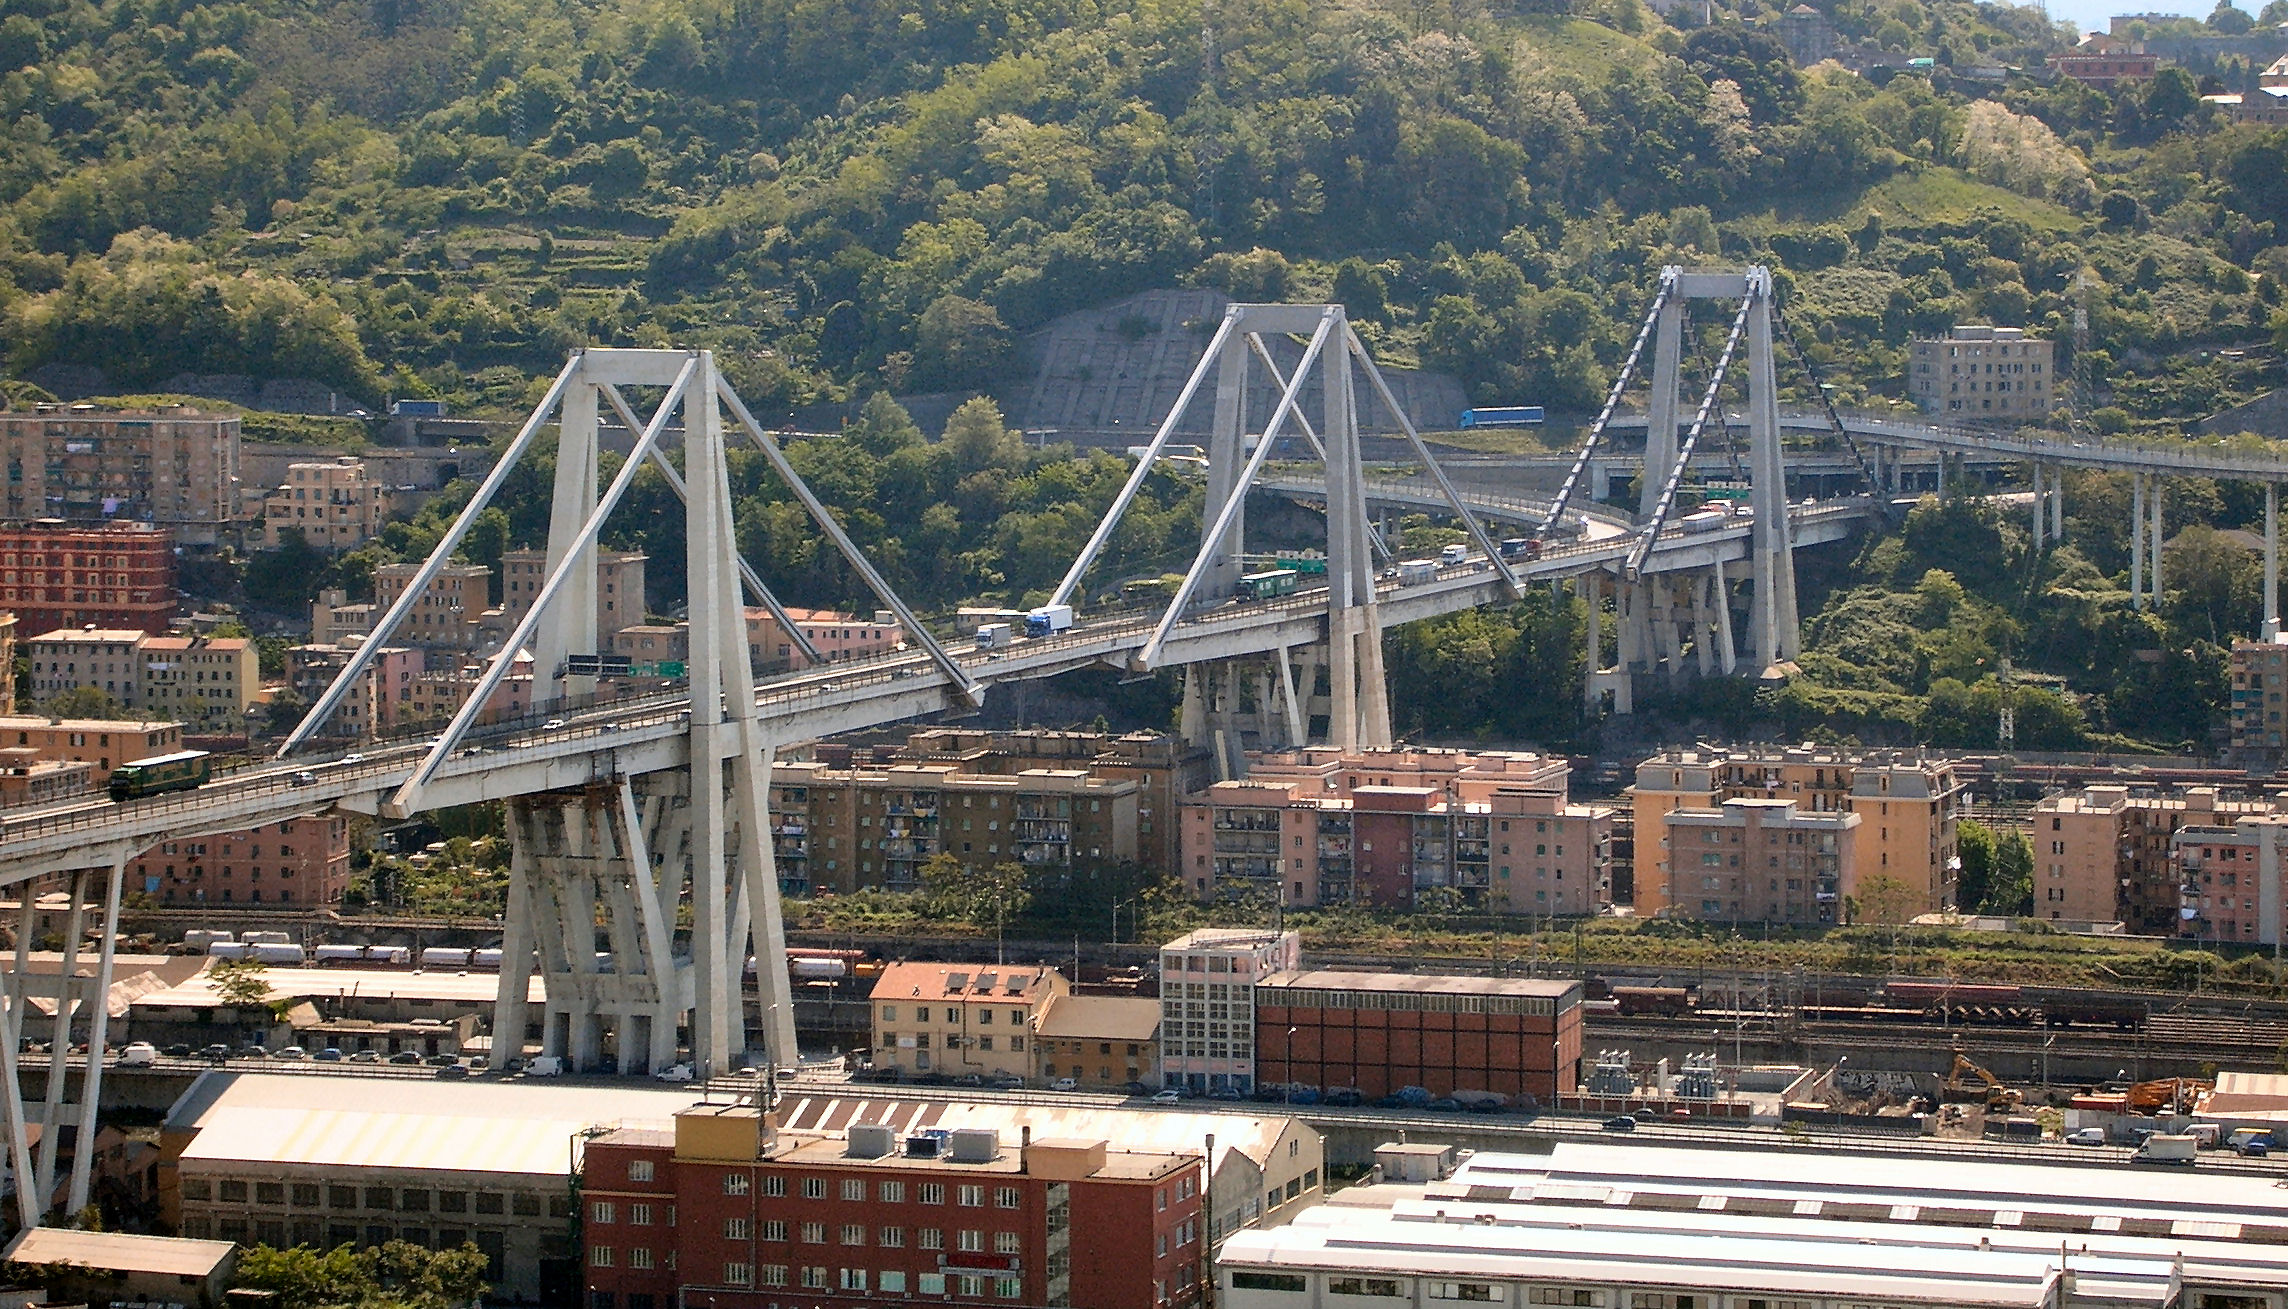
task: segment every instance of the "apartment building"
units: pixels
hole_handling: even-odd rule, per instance
[[[447,564],[438,571],[390,640],[426,649],[465,651],[477,648],[483,641],[482,617],[489,606],[490,569],[481,564]],[[423,565],[419,563],[394,563],[380,566],[374,572],[379,610],[385,614],[411,584]]]
[[[1851,839],[1852,861],[1844,873],[1851,884],[1878,885],[1910,915],[1955,908],[1958,875],[1956,825],[1967,795],[1951,761],[1910,752],[1855,752],[1810,746],[1798,748],[1729,750],[1711,747],[1667,751],[1642,761],[1630,792],[1633,815],[1634,903],[1639,915],[1694,916],[1693,903],[1704,897],[1677,889],[1665,814],[1678,808],[1716,809],[1732,798],[1789,799],[1804,813],[1849,812],[1863,819]]]
[[[641,552],[597,550],[597,578],[594,605],[600,647],[611,649],[610,636],[627,627],[641,623],[645,615],[646,556]],[[518,549],[505,552],[502,558],[502,593],[498,628],[504,638],[529,613],[549,575],[545,549]]]
[[[1359,785],[1331,794],[1314,781],[1251,779],[1214,784],[1184,803],[1181,858],[1186,886],[1200,899],[1260,899],[1297,907],[1358,903],[1411,907],[1423,891],[1448,887],[1473,907],[1508,913],[1586,916],[1610,904],[1611,807],[1568,802],[1562,790],[1493,788],[1479,801],[1462,801],[1435,787]]]
[[[873,987],[873,1064],[878,1068],[897,1068],[903,1076],[930,1074],[975,1075],[987,1081],[1028,1081],[1033,1074],[1035,1053],[1027,1045],[1044,1010],[1070,990],[1069,980],[1056,970],[1043,967],[1004,967],[927,963],[899,963],[888,966]]]
[[[1235,928],[1202,928],[1161,946],[1160,1074],[1163,1085],[1178,1085],[1197,1093],[1220,1089],[1252,1090],[1257,1080],[1255,987],[1264,977],[1301,968],[1300,938],[1295,932]]]
[[[1114,1091],[1138,1085],[1151,1086],[1157,1083],[1160,1002],[1155,998],[1067,994],[1058,994],[1036,1021],[1032,1044],[1041,1082],[1052,1086],[1069,1077],[1078,1089]]]
[[[172,636],[145,637],[137,648],[137,707],[157,717],[181,722],[195,729],[222,731],[244,730],[247,712],[257,701],[262,687],[257,646],[248,638]]]
[[[877,612],[871,620],[837,611],[788,607],[787,616],[827,663],[880,655],[905,646],[903,632],[889,611]],[[789,635],[767,608],[749,607],[744,611],[752,664],[759,671],[781,671],[807,663]]]
[[[1101,779],[1079,769],[1027,769],[1008,775],[963,773],[948,765],[900,764],[842,769],[801,762],[775,764],[771,786],[772,827],[782,886],[790,895],[878,887],[907,890],[920,886],[920,867],[933,857],[948,853],[973,870],[1014,862],[1051,879],[1137,860],[1138,786],[1134,781]]]
[[[284,483],[264,494],[260,542],[267,548],[281,548],[290,533],[298,534],[308,546],[335,553],[360,546],[378,534],[387,512],[391,490],[362,459],[344,455],[330,461],[299,462],[289,465]]]
[[[65,628],[135,629],[154,634],[167,632],[177,609],[173,536],[144,523],[68,524],[55,519],[0,526],[0,609],[16,613],[22,637]]]
[[[1582,984],[1576,981],[1320,970],[1280,971],[1260,980],[1255,988],[1256,1068],[1264,1083],[1324,1088],[1356,1088],[1366,1099],[1378,1099],[1409,1086],[1421,1087],[1437,1098],[1476,1092],[1550,1103],[1576,1089],[1581,1055]]]
[[[1209,786],[1214,780],[1210,753],[1168,733],[1143,731],[1117,735],[1080,731],[971,729],[955,727],[929,727],[912,732],[905,744],[890,751],[894,761],[955,764],[965,774],[1013,774],[1029,769],[1085,769],[1091,776],[1111,781],[1132,781],[1138,786],[1137,815],[1138,861],[1151,874],[1172,874],[1179,868],[1180,810],[1184,798]]]
[[[339,904],[349,880],[349,847],[346,817],[337,814],[301,818],[225,834],[164,842],[144,852],[130,866],[130,883],[167,906],[187,905],[204,907],[319,906]]]
[[[1013,1142],[991,1127],[900,1131],[873,1119],[828,1132],[782,1130],[766,1111],[748,1105],[700,1105],[676,1114],[672,1131],[622,1128],[587,1142],[580,1194],[588,1309],[763,1308],[769,1305],[870,1306],[913,1299],[1031,1307],[1081,1305],[1101,1309],[1185,1309],[1198,1303],[1206,1265],[1202,1157],[1196,1153],[1129,1152],[1105,1138],[1036,1138],[1029,1127]]]
[[[2284,732],[2283,713],[2288,710],[2288,641],[2241,640],[2234,642],[2228,658],[2229,686],[2229,746],[2234,755],[2255,766],[2276,767],[2284,760]]]
[[[39,751],[29,746],[0,746],[0,807],[41,805],[78,796],[92,790],[93,767],[83,762],[43,759]]]
[[[2174,794],[2135,792],[2123,785],[2098,785],[2039,801],[2032,815],[2030,836],[2034,849],[2035,916],[2067,921],[2122,922],[2131,933],[2177,935],[2185,896],[2170,854],[2176,833],[2183,827],[2233,826],[2239,819],[2262,817],[2273,811],[2266,801],[2225,799],[2213,787],[2193,787]]]
[[[214,545],[223,527],[238,518],[240,418],[177,407],[148,411],[118,411],[76,404],[37,406],[32,412],[0,414],[0,519],[51,518],[90,523],[114,520],[146,522],[170,530],[177,542]]]
[[[105,786],[113,769],[121,763],[177,752],[183,748],[180,723],[87,719],[59,719],[22,715],[0,717],[0,746],[35,749],[40,759],[74,761],[93,765],[92,786]]]
[[[371,633],[378,616],[377,607],[371,603],[349,603],[344,589],[328,588],[320,591],[318,598],[312,603],[309,644],[323,646],[342,644],[352,638],[363,638]]]
[[[414,686],[426,669],[423,651],[395,645],[378,650],[359,679],[352,683],[322,732],[329,737],[368,737],[397,724],[418,720]],[[314,704],[329,688],[356,653],[364,638],[350,635],[341,644],[313,643],[291,647],[287,654],[287,684],[305,704]]]
[[[2230,824],[2186,824],[2171,836],[2171,857],[2181,891],[2179,936],[2206,943],[2280,947],[2288,938],[2283,929],[2283,864],[2288,845],[2288,815],[2237,816]]]
[[[1853,844],[1862,819],[1852,812],[1802,812],[1795,800],[1731,798],[1715,809],[1679,808],[1666,813],[1671,915],[1716,922],[1835,925],[1850,921],[1846,903],[1859,898],[1863,887],[1853,876]],[[1912,916],[1915,905],[1887,901],[1862,906],[1858,917],[1897,922]]]
[[[2054,342],[2027,336],[2022,329],[1962,324],[1941,338],[1918,338],[1911,343],[1908,394],[1925,412],[1976,421],[2007,419],[2037,421],[2047,417],[2059,398],[2055,392]]]
[[[128,708],[139,705],[140,645],[154,638],[137,629],[61,629],[35,635],[25,642],[30,674],[30,691],[34,705],[64,692],[82,688],[98,689]]]

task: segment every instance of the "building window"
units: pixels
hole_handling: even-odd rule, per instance
[[[650,1182],[654,1180],[654,1160],[634,1160],[629,1163],[628,1177],[631,1182]]]
[[[803,1198],[810,1199],[824,1199],[826,1195],[826,1182],[824,1178],[818,1177],[805,1177],[802,1181],[801,1190]]]
[[[864,1201],[866,1194],[866,1182],[861,1179],[846,1179],[841,1182],[840,1189],[841,1200],[849,1201]]]
[[[600,1225],[609,1225],[615,1221],[616,1212],[614,1203],[606,1200],[592,1202],[590,1222]]]
[[[943,1233],[941,1229],[923,1228],[918,1231],[918,1248],[927,1251],[939,1251],[944,1249]]]
[[[590,1267],[599,1268],[610,1268],[614,1266],[614,1249],[607,1245],[598,1244],[591,1247]]]
[[[964,1184],[958,1188],[958,1206],[963,1207],[982,1207],[985,1202],[985,1189],[982,1185]]]
[[[629,1221],[632,1225],[647,1226],[653,1224],[653,1206],[647,1203],[631,1203]]]
[[[800,1233],[802,1242],[810,1244],[823,1244],[825,1240],[825,1230],[823,1222],[806,1222],[801,1225]]]
[[[725,1218],[723,1226],[723,1239],[734,1241],[743,1241],[749,1239],[749,1220],[744,1217]],[[780,1224],[782,1234],[780,1239],[783,1239],[783,1224]],[[771,1224],[766,1224],[766,1228]]]
[[[926,1205],[943,1205],[945,1201],[945,1189],[942,1183],[922,1183],[917,1185],[917,1202]]]
[[[960,1252],[981,1253],[985,1250],[984,1235],[982,1230],[963,1229],[957,1233],[957,1247]]]
[[[1021,1252],[1021,1238],[1018,1232],[1011,1231],[1000,1231],[995,1233],[994,1244],[996,1254],[1013,1255]]]
[[[747,1175],[739,1173],[726,1173],[723,1178],[723,1193],[728,1196],[743,1196],[749,1193],[750,1180]]]
[[[648,1248],[634,1248],[629,1251],[629,1258],[628,1265],[631,1269],[648,1270],[653,1267],[653,1251]]]
[[[727,1262],[724,1266],[723,1279],[726,1285],[740,1287],[751,1286],[753,1281],[753,1268],[751,1264],[743,1262]]]
[[[1010,1186],[996,1188],[995,1197],[996,1207],[1003,1209],[1018,1209],[1021,1204],[1021,1192],[1019,1188]]]
[[[905,1244],[905,1229],[901,1226],[886,1226],[880,1229],[877,1243],[884,1248],[903,1248]]]
[[[877,1198],[880,1203],[889,1204],[903,1204],[906,1198],[906,1191],[904,1182],[882,1181],[877,1185]]]
[[[804,1267],[801,1274],[801,1285],[807,1289],[826,1289],[828,1285],[828,1269],[824,1267]]]
[[[867,1242],[867,1230],[864,1224],[846,1223],[841,1226],[840,1235],[840,1244],[847,1246],[864,1246]]]

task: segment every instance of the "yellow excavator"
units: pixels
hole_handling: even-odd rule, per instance
[[[1953,1064],[1942,1084],[1945,1100],[1958,1103],[1983,1101],[1988,1113],[2007,1112],[2024,1102],[2022,1093],[2006,1085],[1994,1074],[1972,1060],[1958,1048],[1954,1052]]]
[[[2126,1094],[2129,1109],[2140,1114],[2153,1114],[2166,1110],[2172,1112],[2191,1112],[2199,1096],[2215,1089],[2212,1082],[2191,1078],[2179,1077],[2136,1083],[2130,1086]]]

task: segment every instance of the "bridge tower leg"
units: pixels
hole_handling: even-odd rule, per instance
[[[2044,494],[2044,471],[2042,465],[2037,462],[2030,465],[2032,524],[2031,542],[2034,553],[2039,554],[2044,547],[2047,518]]]
[[[1345,750],[1388,746],[1393,740],[1387,683],[1382,660],[1382,634],[1363,480],[1348,325],[1343,323],[1344,345],[1322,359],[1323,439],[1326,449],[1328,536],[1328,626],[1331,711],[1329,743]]]
[[[1768,677],[1776,666],[1793,661],[1800,652],[1800,633],[1780,426],[1772,329],[1772,279],[1767,268],[1750,269],[1748,292],[1751,299],[1747,325],[1749,350],[1748,421],[1751,452],[1751,490],[1755,511],[1751,542],[1755,587],[1752,627],[1756,635],[1757,653]]]
[[[2164,596],[2163,565],[2164,524],[2163,507],[2163,483],[2159,474],[2149,475],[2149,498],[2151,518],[2149,536],[2149,577],[2150,597],[2153,608],[2158,611]]]
[[[2053,544],[2063,544],[2064,468],[2060,466],[2051,470],[2049,482],[2050,496],[2050,539]]]
[[[2144,475],[2133,471],[2131,475],[2132,485],[2132,515],[2130,539],[2130,571],[2129,586],[2133,609],[2141,610],[2145,607],[2144,581],[2146,539],[2146,479]]]

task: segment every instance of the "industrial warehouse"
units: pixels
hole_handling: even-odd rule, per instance
[[[1771,1150],[1665,1148],[1559,1142],[1548,1155],[1456,1152],[1435,1147],[1385,1148],[1378,1183],[1344,1192],[1283,1227],[1236,1233],[1218,1252],[1219,1303],[1229,1309],[1286,1309],[1444,1301],[1630,1309],[2277,1309],[2288,1304],[2288,1193],[2270,1177],[2201,1175],[2166,1170],[2035,1165]]]

